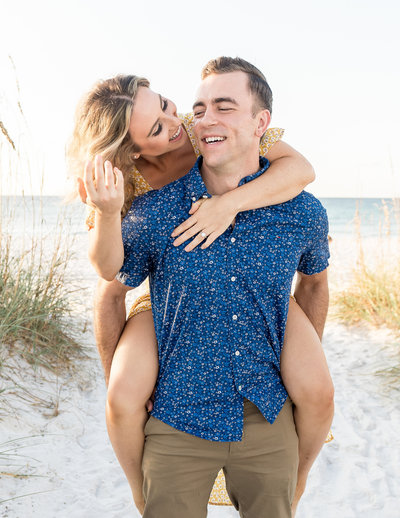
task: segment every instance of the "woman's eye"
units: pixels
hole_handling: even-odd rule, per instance
[[[168,100],[164,99],[163,98],[163,103],[162,110],[165,111],[166,111],[166,110],[168,106]]]
[[[159,123],[157,128],[155,132],[154,131],[153,136],[156,136],[160,134],[162,129],[162,125]]]

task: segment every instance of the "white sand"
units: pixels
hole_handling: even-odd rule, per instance
[[[86,374],[81,380],[32,379],[29,368],[19,370],[19,376],[13,381],[47,402],[35,407],[28,401],[15,400],[10,391],[8,401],[15,412],[10,411],[0,424],[0,471],[15,471],[32,476],[24,478],[0,476],[0,500],[18,497],[0,505],[0,516],[6,518],[27,518],[33,516],[43,518],[126,518],[139,516],[132,504],[128,485],[115,457],[107,436],[104,417],[105,388],[99,363],[92,345],[93,359],[84,366]],[[325,446],[312,471],[306,493],[298,511],[298,518],[322,517],[327,518],[400,518],[400,392],[386,385],[387,377],[377,376],[376,371],[393,365],[398,344],[395,338],[386,331],[351,328],[329,321],[326,328],[324,345],[336,388],[336,413],[333,428],[335,440]],[[210,506],[208,517],[213,518],[232,518],[240,515],[232,508]],[[84,337],[86,344],[93,345],[92,333],[88,331]],[[59,415],[51,417],[57,402]],[[15,444],[3,444],[12,439],[18,440]],[[2,388],[10,388],[10,383],[6,383]],[[9,456],[14,452],[19,455],[14,458]],[[85,305],[90,306],[90,295]],[[21,467],[9,466],[13,463]]]

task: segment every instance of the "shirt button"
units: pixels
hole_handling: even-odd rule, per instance
[[[196,200],[196,196],[195,198],[194,196],[190,199],[194,202],[196,202],[197,198]]]
[[[240,354],[239,350],[238,352],[237,350],[235,353],[236,356],[239,356]]]
[[[236,277],[234,276],[232,276],[231,279],[232,282],[236,281]]]
[[[238,387],[239,392],[240,391],[242,390],[242,386],[240,384]]]
[[[232,319],[236,321],[238,317],[235,313],[232,317]]]
[[[232,244],[233,243],[236,241],[236,238],[232,237],[231,240]]]
[[[203,199],[207,199],[208,198],[207,194],[203,194],[202,197]]]

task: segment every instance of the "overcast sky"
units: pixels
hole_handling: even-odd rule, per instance
[[[317,179],[310,190],[319,196],[400,196],[400,1],[338,0],[329,3],[322,0],[284,1],[220,1],[210,0],[166,2],[162,1],[92,0],[51,1],[47,0],[0,0],[0,117],[14,140],[23,142],[29,153],[32,170],[32,189],[38,192],[42,173],[44,194],[63,194],[65,190],[64,147],[72,126],[73,115],[78,98],[97,80],[119,73],[131,73],[148,77],[154,90],[174,100],[180,111],[190,111],[201,68],[210,58],[222,55],[240,56],[255,64],[265,73],[274,93],[273,125],[285,128],[285,140],[308,157],[316,169]],[[8,56],[12,56],[16,68],[22,102],[29,132],[25,128],[18,111],[14,72]],[[0,132],[0,149],[3,155],[8,146]]]

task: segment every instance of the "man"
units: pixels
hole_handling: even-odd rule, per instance
[[[203,157],[186,176],[157,191],[152,191],[137,199],[123,222],[125,261],[118,279],[129,287],[136,287],[150,274],[153,315],[159,347],[160,366],[152,414],[145,428],[146,442],[143,462],[145,505],[144,518],[206,517],[208,498],[218,470],[224,469],[228,493],[234,505],[245,518],[290,517],[298,464],[298,447],[291,405],[280,376],[280,360],[292,278],[297,269],[303,283],[312,282],[314,297],[308,303],[310,311],[325,316],[326,272],[328,253],[326,213],[317,200],[305,192],[285,204],[240,213],[231,227],[209,248],[186,253],[183,246],[173,247],[172,230],[185,219],[192,202],[204,196],[221,194],[255,178],[268,168],[268,160],[259,157],[259,141],[270,121],[271,92],[261,73],[243,59],[221,58],[208,63],[194,106],[196,136]]]

